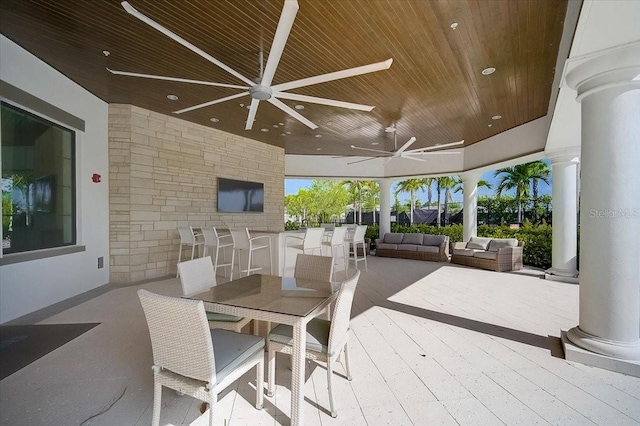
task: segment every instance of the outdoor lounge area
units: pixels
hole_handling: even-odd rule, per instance
[[[563,360],[559,332],[576,324],[578,312],[578,285],[547,281],[526,273],[498,273],[434,262],[370,257],[368,273],[363,270],[353,304],[350,341],[353,381],[348,382],[339,363],[335,383],[338,418],[329,416],[324,364],[307,361],[304,408],[305,425],[462,425],[481,424],[628,425],[640,423],[640,379]],[[55,308],[62,311],[41,321],[46,324],[99,322],[98,326],[0,382],[0,423],[8,424],[150,425],[153,390],[149,334],[136,292],[140,288],[166,295],[180,295],[179,279],[170,278],[144,284],[117,288],[73,306]],[[255,410],[254,370],[247,373],[219,396],[216,424],[241,425],[289,425],[289,357],[278,355],[275,397],[265,395],[263,411]],[[206,424],[206,416],[199,415],[200,401],[164,389],[160,424],[183,425]]]
[[[50,1],[0,1],[0,242],[0,425],[384,425],[640,425],[640,148],[640,1],[616,0],[366,0]],[[413,218],[424,189],[436,224],[417,227]],[[286,193],[289,180],[317,181],[297,199]],[[482,203],[488,182],[511,202]],[[404,195],[408,196],[409,225],[399,222]],[[203,266],[191,274],[184,260]],[[323,253],[304,266],[297,260]],[[454,199],[459,223],[451,224]],[[341,228],[351,213],[352,231]],[[361,219],[371,211],[372,224]],[[335,223],[332,234],[321,229]]]

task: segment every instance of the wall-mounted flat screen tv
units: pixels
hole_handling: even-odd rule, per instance
[[[244,181],[222,178],[218,177],[218,182],[217,203],[219,212],[264,212],[264,184],[256,182]]]

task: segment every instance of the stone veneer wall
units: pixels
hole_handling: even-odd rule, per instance
[[[110,281],[115,282],[133,282],[146,279],[175,275],[180,240],[177,230],[180,225],[229,227],[245,227],[278,231],[283,230],[284,204],[284,149],[129,105],[111,104],[109,108],[109,139]],[[217,177],[263,182],[265,189],[265,213],[217,213]]]

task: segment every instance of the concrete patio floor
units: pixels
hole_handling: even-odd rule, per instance
[[[539,279],[527,274],[499,273],[430,262],[369,257],[369,271],[360,278],[352,312],[351,335],[353,382],[340,377],[335,381],[338,418],[329,417],[325,366],[309,362],[307,368],[305,419],[307,425],[496,425],[500,424],[609,425],[640,424],[640,379],[563,360],[559,331],[578,324],[578,285]],[[141,288],[168,295],[179,295],[179,280],[169,279],[111,290],[48,318],[41,323],[101,322],[98,326],[0,382],[0,425],[150,425],[152,400],[152,354],[146,323],[135,291]],[[274,398],[265,397],[265,408],[261,412],[253,408],[255,393],[252,371],[221,394],[216,417],[219,424],[238,425],[289,425],[289,357],[278,355],[277,390]],[[205,417],[199,414],[199,401],[164,390],[161,425],[206,424]]]

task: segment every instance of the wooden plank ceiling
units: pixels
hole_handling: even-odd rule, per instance
[[[399,144],[414,135],[418,140],[411,149],[462,140],[468,145],[546,115],[567,4],[565,0],[299,0],[299,10],[272,83],[276,84],[394,58],[388,70],[300,88],[290,92],[376,106],[370,113],[307,103],[298,111],[320,127],[314,131],[267,102],[260,102],[253,130],[244,131],[250,100],[248,96],[182,114],[180,118],[285,148],[287,154],[357,155],[350,144],[393,151],[393,137],[383,129],[391,124],[397,127]],[[0,32],[96,95],[109,103],[128,103],[169,115],[180,109],[237,93],[234,89],[112,75],[108,69],[243,85],[238,79],[128,14],[117,0],[78,0],[48,1],[2,0],[0,4]],[[250,79],[259,76],[259,51],[263,49],[265,63],[283,5],[283,0],[202,0],[180,1],[130,0],[130,5]],[[485,77],[480,72],[489,66],[497,71]],[[301,102],[282,100],[292,108]],[[180,97],[175,102],[167,99],[168,93]]]

